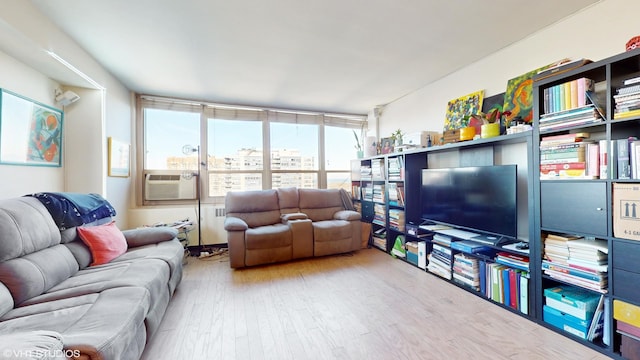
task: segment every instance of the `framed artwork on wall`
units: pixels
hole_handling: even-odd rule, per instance
[[[130,173],[130,144],[119,141],[108,136],[108,176],[115,177],[129,177]]]
[[[40,103],[4,89],[0,89],[0,163],[18,165],[28,165],[60,167],[62,163],[62,145],[63,111]]]

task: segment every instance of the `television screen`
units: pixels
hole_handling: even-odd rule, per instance
[[[501,165],[497,166],[485,166],[435,169],[422,169],[421,195],[422,219],[436,223],[444,224],[488,234],[517,238],[517,182],[516,165]]]

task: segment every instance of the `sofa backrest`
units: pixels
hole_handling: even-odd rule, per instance
[[[302,189],[302,188],[298,190],[300,212],[304,213],[313,221],[320,221],[333,219],[333,215],[344,208],[339,189]]]
[[[280,214],[277,190],[270,190],[245,191],[237,192],[228,192],[225,198],[225,202],[226,216],[239,218],[246,222],[248,226],[252,228],[260,226],[269,225],[280,223]]]
[[[65,246],[60,244],[61,237],[60,232],[48,211],[40,201],[31,197],[23,197],[0,200],[0,254],[0,280],[10,292],[16,306],[30,298],[41,294],[79,271],[78,264],[72,254]]]
[[[281,214],[287,214],[296,213],[300,212],[299,204],[299,200],[298,189],[294,187],[289,187],[287,188],[280,188],[276,189],[278,195],[279,207]]]

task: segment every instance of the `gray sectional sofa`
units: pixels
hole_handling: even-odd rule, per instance
[[[39,339],[51,343],[52,339],[59,338],[68,354],[80,359],[139,359],[148,340],[158,328],[172,296],[181,280],[184,249],[176,238],[177,232],[171,228],[146,228],[122,231],[128,247],[126,252],[108,263],[92,266],[92,252],[78,237],[77,226],[60,229],[45,206],[34,196],[0,200],[0,351],[6,355],[13,350],[38,349],[44,349]],[[23,339],[23,343],[15,343],[15,338]],[[100,220],[91,225],[100,225]]]
[[[225,201],[226,210],[225,229],[227,233],[228,246],[231,268],[237,268],[291,260],[301,258],[350,252],[361,248],[361,214],[350,209],[352,205],[349,195],[337,189],[315,189],[282,188],[258,191],[228,192]]]

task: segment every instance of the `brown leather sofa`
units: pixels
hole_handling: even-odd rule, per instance
[[[360,213],[349,209],[351,204],[347,193],[336,189],[309,189],[283,188],[257,191],[229,192],[225,200],[226,211],[225,228],[227,236],[231,268],[239,268],[270,263],[288,261],[294,259],[350,252],[359,249],[361,245],[361,232]]]

